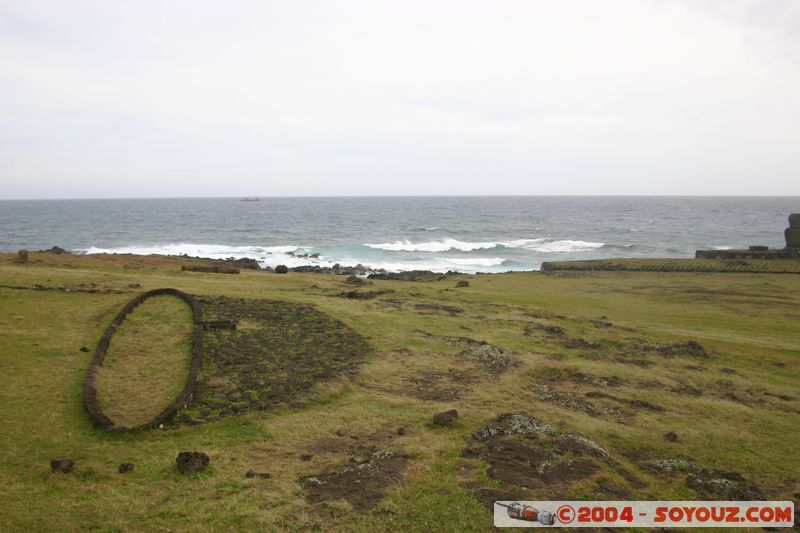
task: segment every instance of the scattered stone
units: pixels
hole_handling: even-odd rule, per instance
[[[678,440],[678,436],[674,431],[670,431],[664,434],[664,439],[669,442],[674,442]]]
[[[176,459],[178,471],[183,474],[202,471],[207,467],[210,461],[208,455],[202,452],[193,451],[195,452],[180,452]]]
[[[127,473],[133,471],[134,467],[134,464],[130,463],[121,463],[118,468],[118,472],[121,474]]]
[[[451,316],[458,315],[464,312],[464,310],[458,307],[439,304],[429,303],[418,303],[413,307],[420,311],[424,311],[441,312],[447,314]]]
[[[656,352],[665,357],[687,356],[700,357],[708,357],[709,353],[705,347],[695,341],[691,340],[684,343],[678,343],[661,345],[645,343],[640,344],[639,349],[648,352]]]
[[[236,268],[233,268],[227,265],[181,265],[181,271],[186,272],[199,272],[208,273],[231,274],[239,274],[240,270]]]
[[[441,426],[451,426],[455,421],[458,417],[458,413],[456,409],[452,409],[450,410],[438,413],[433,416],[433,424]]]
[[[300,458],[303,461],[310,461],[313,457],[313,455],[311,454],[306,453],[301,455]]]
[[[230,264],[238,268],[244,269],[255,270],[262,270],[257,260],[253,258],[237,258],[231,257],[225,259],[225,262]]]
[[[353,266],[342,266],[337,263],[331,267],[316,265],[302,265],[291,268],[293,272],[319,273],[324,274],[342,275],[347,276],[352,275],[365,276],[375,271],[360,264]],[[386,272],[379,269],[378,272]]]
[[[573,393],[565,393],[554,391],[547,385],[539,385],[534,387],[539,399],[547,402],[552,403],[574,410],[584,412],[592,416],[597,416],[598,412],[593,404],[579,397]]]
[[[699,500],[715,500],[744,501],[763,500],[764,496],[759,488],[745,479],[738,472],[727,472],[715,470],[707,470],[703,469],[698,472],[689,474],[684,484],[695,492]]]
[[[406,434],[406,430],[404,427],[400,427],[399,429],[398,427],[397,434],[401,436],[402,436]]]
[[[134,289],[138,289],[142,288],[142,285],[138,283],[132,283],[128,285],[129,288]]]
[[[484,367],[485,370],[491,374],[498,374],[506,370],[513,362],[509,354],[499,347],[486,343],[478,343],[477,345],[473,345],[463,351],[458,355],[465,357],[476,359],[480,365]]]
[[[463,456],[479,458],[487,464],[487,476],[501,482],[504,490],[523,489],[545,490],[547,494],[568,494],[570,485],[595,476],[609,466],[619,468],[619,464],[610,456],[607,450],[592,440],[578,433],[563,433],[534,417],[521,414],[505,414],[473,435],[473,443],[463,450]]]
[[[257,472],[253,470],[248,470],[245,474],[246,479],[247,478],[255,478],[268,479],[272,477],[271,473],[263,472]]]
[[[355,275],[351,275],[346,278],[345,282],[346,284],[355,285],[362,285],[366,283],[364,279]]]
[[[63,473],[70,473],[73,469],[74,465],[74,461],[72,459],[64,458],[59,458],[57,459],[51,460],[50,464],[51,470],[54,473],[58,472]]]
[[[390,289],[384,289],[386,290],[368,291],[355,291],[357,290],[343,292],[335,296],[349,299],[364,300],[374,299],[379,296],[386,294],[393,293],[394,291]]]
[[[535,330],[541,331],[549,335],[557,336],[561,336],[566,335],[564,331],[561,327],[553,325],[534,323],[536,324],[527,324],[524,329],[524,334],[527,336],[531,336]]]
[[[441,274],[425,270],[413,270],[415,271],[393,272],[380,271],[372,273],[368,277],[368,279],[390,280],[413,281],[437,281],[447,279],[447,276],[451,274],[455,274],[455,272],[448,272],[445,274]]]
[[[728,368],[726,367],[720,369],[720,372],[727,374],[736,374],[736,370],[732,368]]]
[[[748,248],[749,251],[764,252],[769,250],[769,246],[759,245],[750,245]]]
[[[86,346],[82,346],[80,349],[80,351],[85,353],[88,352],[89,352],[89,350]]]
[[[484,441],[497,436],[516,435],[523,435],[527,436],[543,434],[550,434],[554,433],[554,429],[548,424],[534,417],[522,414],[518,414],[506,413],[499,416],[496,422],[490,423],[481,430],[473,434],[473,439],[479,441]]]
[[[465,288],[470,286],[470,285],[469,281],[465,280],[461,280],[457,282],[456,287],[459,288]]]
[[[641,462],[640,465],[643,469],[653,472],[659,472],[668,474],[683,473],[690,473],[695,472],[699,469],[693,462],[687,459],[677,458],[662,458],[660,459],[654,459]]]
[[[577,338],[569,338],[564,342],[564,346],[569,349],[594,350],[602,349],[602,345],[598,343],[587,341],[585,339]]]
[[[277,265],[273,271],[277,274],[287,274],[289,271],[288,267],[285,265]]]
[[[62,248],[57,246],[53,246],[52,248],[46,250],[42,250],[39,252],[47,253],[51,253],[60,255],[61,254],[65,254],[70,253],[66,251],[66,250]]]

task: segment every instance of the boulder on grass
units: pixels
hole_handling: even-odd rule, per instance
[[[289,272],[288,266],[284,265],[277,265],[273,271],[277,274],[285,274]]]
[[[210,461],[208,455],[202,452],[195,451],[193,452],[180,452],[176,459],[178,471],[183,474],[202,471],[207,467]]]
[[[453,424],[458,417],[458,413],[456,409],[452,409],[447,411],[435,414],[433,417],[433,424],[441,426],[449,426]]]
[[[51,460],[50,465],[52,472],[68,473],[72,471],[74,466],[74,462],[72,459],[64,458],[59,458]]]

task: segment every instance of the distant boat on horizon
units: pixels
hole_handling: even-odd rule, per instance
[[[243,197],[239,200],[241,201],[246,202],[260,201],[260,198],[258,197]]]

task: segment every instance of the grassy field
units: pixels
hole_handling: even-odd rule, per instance
[[[353,287],[341,277],[293,273],[282,275],[244,270],[239,275],[181,272],[178,258],[31,254],[31,264],[14,264],[10,254],[0,258],[0,531],[216,531],[223,530],[488,531],[493,521],[485,502],[503,495],[536,499],[685,499],[743,495],[796,500],[800,489],[800,385],[800,275],[748,273],[566,272],[463,276],[428,282],[376,281]],[[82,404],[81,387],[96,341],[116,312],[137,293],[160,287],[174,287],[209,301],[242,301],[241,336],[263,331],[265,358],[287,373],[296,357],[307,379],[280,402],[257,403],[239,413],[216,409],[205,421],[130,434],[111,434],[92,428]],[[224,367],[211,349],[203,366],[205,383],[214,392],[243,383],[239,366]],[[313,351],[345,354],[356,333],[372,347],[349,362],[315,367]],[[212,462],[202,474],[180,475],[174,465],[178,451],[206,451]],[[168,329],[181,337],[181,309],[145,314],[147,303],[129,317],[150,329],[175,312]],[[272,311],[257,302],[262,299],[294,305],[279,332],[267,328]],[[432,414],[453,408],[461,415],[450,428],[431,425]],[[76,466],[71,474],[51,474],[48,461],[57,457],[73,458]],[[158,349],[174,362],[184,357],[185,343],[165,341]],[[324,345],[314,323],[347,326]],[[174,372],[130,379],[167,383]],[[490,438],[480,431],[493,423],[506,433]],[[363,474],[364,490],[342,483]],[[539,422],[552,429],[536,434],[524,429]],[[271,473],[270,478],[245,478],[247,470]],[[119,463],[134,463],[131,473],[117,474]],[[287,349],[295,338],[305,342],[303,351]],[[192,417],[204,416],[199,405],[191,407]],[[513,427],[503,413],[519,414]],[[354,289],[362,297],[341,297]],[[124,379],[117,365],[113,381]]]
[[[650,258],[624,258],[620,259],[605,259],[551,262],[546,262],[541,269],[548,271],[641,271],[664,272],[705,272],[760,273],[779,273],[800,274],[800,262],[797,258],[789,259],[709,259],[675,258],[664,259]]]
[[[114,335],[104,362],[97,375],[97,389],[98,399],[105,414],[118,426],[135,427],[150,421],[178,396],[186,382],[191,355],[191,344],[193,324],[191,311],[188,305],[177,297],[164,295],[151,298],[138,307],[123,323]]]

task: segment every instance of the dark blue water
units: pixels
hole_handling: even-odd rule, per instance
[[[737,248],[753,244],[783,247],[783,234],[789,212],[800,212],[800,198],[618,197],[363,197],[355,198],[263,198],[256,202],[243,202],[239,198],[0,201],[0,250],[43,249],[56,245],[80,253],[110,252],[184,254],[213,257],[253,257],[265,265],[363,265],[391,270],[425,269],[494,272],[538,269],[542,261],[620,257],[692,257],[696,249]],[[318,258],[298,258],[288,254],[320,254]]]

